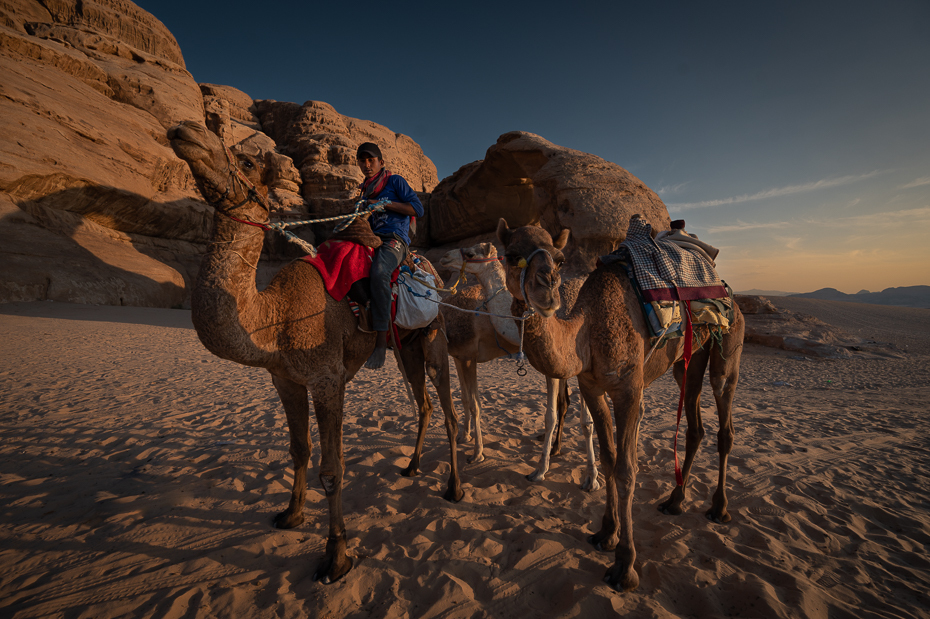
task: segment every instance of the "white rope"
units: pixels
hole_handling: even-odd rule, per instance
[[[317,223],[322,223],[347,219],[353,219],[363,213],[361,207],[366,200],[359,200],[355,206],[355,210],[351,213],[324,218],[304,220],[293,222],[279,222],[272,224],[268,224],[269,228],[282,231],[287,228]],[[387,199],[383,199],[372,205],[369,210],[373,212],[384,210],[385,205],[391,201]]]

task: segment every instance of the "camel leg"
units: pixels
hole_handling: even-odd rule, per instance
[[[705,348],[695,352],[691,359],[685,376],[684,362],[680,361],[675,364],[673,370],[674,376],[680,390],[683,379],[685,382],[685,393],[684,410],[687,422],[686,439],[686,451],[684,460],[681,467],[682,475],[682,484],[675,487],[667,500],[658,505],[659,510],[668,515],[679,515],[683,513],[682,504],[686,497],[686,491],[694,459],[705,433],[701,418],[700,399],[704,375],[708,360],[708,354]]]
[[[557,399],[563,383],[568,382],[555,378],[546,377],[547,389],[547,406],[545,416],[545,435],[538,467],[532,474],[525,476],[529,481],[536,482],[544,481],[547,472],[549,468],[556,423],[557,409],[556,411]]]
[[[727,462],[734,440],[734,431],[732,417],[732,405],[739,377],[739,367],[743,335],[741,330],[735,332],[731,330],[730,334],[724,336],[724,352],[716,346],[711,353],[710,368],[710,381],[714,396],[719,419],[718,442],[719,468],[717,488],[713,497],[711,509],[706,514],[709,520],[719,523],[729,522],[731,518],[727,510],[726,486]],[[739,346],[734,346],[733,342],[738,337]]]
[[[346,553],[347,537],[344,520],[342,499],[343,479],[345,465],[343,447],[343,412],[345,389],[345,383],[337,381],[334,377],[341,376],[337,371],[328,375],[319,377],[311,387],[315,413],[320,434],[321,456],[319,477],[329,504],[329,530],[324,557],[314,575],[314,580],[329,584],[336,582],[352,569],[353,563]]]
[[[451,395],[451,379],[449,363],[449,357],[444,334],[439,330],[432,330],[423,335],[421,339],[426,371],[437,392],[444,415],[445,425],[450,446],[450,457],[451,469],[446,492],[443,497],[450,502],[459,502],[464,496],[461,484],[457,460],[457,416]],[[476,425],[477,435],[480,443],[480,428]]]
[[[471,440],[471,430],[472,420],[474,420],[474,436],[475,442],[473,455],[467,459],[467,463],[472,464],[480,463],[485,459],[483,455],[483,441],[480,418],[481,413],[477,381],[477,362],[473,359],[466,360],[454,358],[461,390],[465,421],[464,442]]]
[[[636,555],[633,536],[632,513],[632,504],[637,471],[637,454],[639,435],[639,418],[641,410],[642,388],[642,379],[615,386],[611,391],[617,437],[616,465],[613,469],[617,495],[617,511],[619,518],[619,532],[615,555],[615,563],[605,574],[604,581],[618,591],[627,591],[637,588],[640,579],[634,568]]]
[[[284,408],[289,429],[290,441],[290,453],[293,461],[294,475],[291,497],[288,507],[274,517],[273,524],[277,529],[290,529],[298,526],[304,522],[303,510],[306,494],[308,465],[311,455],[311,441],[309,431],[309,409],[308,392],[306,386],[272,374],[272,381],[278,393]]]
[[[423,349],[418,341],[413,341],[403,346],[400,351],[400,361],[403,365],[405,373],[410,384],[418,409],[418,432],[414,451],[408,466],[400,472],[404,477],[412,477],[418,474],[420,460],[422,455],[426,432],[432,415],[432,404],[426,389]]]
[[[464,413],[463,418],[464,424],[461,442],[470,442],[472,439],[472,426],[474,415],[471,402],[466,395],[465,374],[470,361],[457,358],[453,358],[459,380],[461,391],[461,399]]]
[[[617,546],[619,525],[617,506],[617,490],[616,481],[613,473],[616,465],[616,449],[609,408],[602,389],[578,376],[579,386],[583,400],[591,415],[594,427],[598,437],[601,463],[606,472],[605,509],[600,530],[586,539],[597,549],[607,551],[612,550]]]
[[[594,425],[593,419],[587,406],[582,398],[580,404],[581,408],[580,421],[585,438],[587,461],[587,473],[585,478],[581,485],[582,489],[588,492],[595,492],[600,488],[600,484],[598,480],[598,473],[593,441]]]
[[[570,402],[568,380],[561,380],[557,398],[557,405],[556,424],[554,436],[552,444],[551,456],[555,456],[560,455],[561,451],[562,433],[564,425],[564,420],[567,413]]]

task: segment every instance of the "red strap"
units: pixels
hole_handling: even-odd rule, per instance
[[[264,224],[249,221],[240,219],[229,215],[226,216],[237,222],[245,224],[252,226],[261,228],[264,230],[268,230],[271,228]]]
[[[686,324],[684,353],[683,357],[685,369],[684,375],[681,386],[681,390],[677,413],[676,431],[674,444],[675,466],[675,472],[676,482],[678,486],[683,486],[684,482],[677,451],[679,430],[685,396],[688,366],[692,355],[692,340],[693,334],[692,327],[690,301],[684,301],[686,308]]]

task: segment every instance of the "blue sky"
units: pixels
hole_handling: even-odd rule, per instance
[[[349,3],[141,0],[136,3],[159,18],[177,38],[189,70],[197,81],[235,86],[256,99],[327,102],[343,114],[376,122],[413,138],[436,165],[441,179],[478,158],[506,131],[527,130],[560,145],[597,155],[628,169],[661,196],[673,218],[685,218],[689,230],[721,249],[717,270],[736,290],[759,289],[804,292],[830,286],[848,293],[930,283],[930,244],[923,234],[930,221],[930,1],[732,2],[676,1],[646,2],[355,2]]]

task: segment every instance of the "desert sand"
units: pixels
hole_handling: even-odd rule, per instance
[[[445,617],[762,617],[930,617],[930,443],[927,432],[930,391],[930,311],[799,300],[785,303],[856,335],[893,344],[894,354],[827,360],[747,345],[734,409],[736,440],[729,467],[729,524],[712,524],[704,516],[716,483],[716,414],[708,387],[703,395],[706,436],[696,462],[684,515],[659,514],[655,505],[672,490],[676,389],[669,374],[647,390],[633,515],[641,585],[635,592],[616,593],[600,581],[614,555],[593,550],[584,538],[598,528],[605,493],[579,490],[585,461],[576,405],[570,410],[564,444],[544,483],[530,484],[543,424],[544,380],[537,372],[519,378],[514,361],[500,360],[481,366],[486,461],[466,466],[471,444],[459,446],[466,497],[456,505],[440,498],[450,466],[441,415],[434,413],[419,478],[398,475],[411,453],[417,424],[395,365],[359,373],[347,394],[344,426],[347,467],[344,501],[355,568],[334,586],[315,583],[311,577],[325,545],[327,507],[315,470],[311,469],[305,525],[286,532],[270,527],[272,516],[285,507],[292,478],[284,414],[266,372],[215,358],[200,345],[187,311],[43,303],[0,304],[0,480],[0,617]]]

